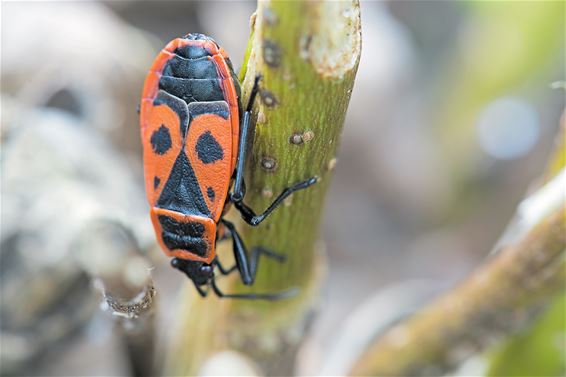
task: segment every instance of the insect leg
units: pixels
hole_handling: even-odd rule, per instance
[[[291,297],[297,294],[298,290],[296,289],[290,289],[282,292],[271,294],[258,294],[254,293],[242,294],[226,294],[221,291],[216,284],[214,278],[211,282],[212,289],[219,298],[245,299],[256,300],[263,300],[274,301],[279,300],[285,298]]]
[[[261,74],[257,74],[254,80],[254,83],[252,88],[246,109],[246,112],[251,112],[255,99],[259,91],[259,82],[262,78]]]
[[[200,286],[195,283],[194,284],[194,285],[197,291],[200,295],[202,297],[206,297],[208,293],[208,291],[206,291]]]
[[[262,247],[256,247],[252,250],[252,254],[250,264],[250,272],[254,279],[256,275],[259,263],[259,259],[260,255],[264,255],[272,258],[276,260],[281,263],[286,261],[286,256],[282,254],[276,253],[266,248]]]
[[[222,265],[218,260],[216,257],[215,262],[215,263],[219,270],[222,275],[227,275],[231,273],[236,270],[237,270],[237,265],[235,265],[228,269],[225,269]]]
[[[236,262],[236,267],[240,273],[241,278],[243,283],[247,285],[252,284],[255,276],[253,278],[250,271],[249,264],[246,249],[244,244],[236,230],[234,225],[230,222],[226,220],[222,219],[222,223],[229,229],[232,236],[233,245],[233,249]]]
[[[238,149],[236,172],[234,187],[231,197],[232,200],[241,201],[245,195],[245,189],[244,176],[246,157],[246,150],[249,145],[248,140],[250,137],[250,128],[251,124],[250,120],[253,104],[259,90],[259,82],[262,76],[258,75],[255,79],[251,94],[245,111],[242,117],[242,121],[240,127],[240,137]]]
[[[247,285],[252,285],[255,279],[260,255],[265,255],[273,258],[281,262],[285,261],[286,257],[264,248],[255,248],[252,253],[252,259],[248,261],[246,249],[240,236],[231,222],[223,219],[222,222],[230,231],[232,235],[234,252],[237,267],[240,273],[243,283]],[[211,283],[212,288],[216,294],[220,297],[232,298],[251,299],[276,300],[295,295],[299,291],[295,288],[272,294],[257,294],[253,293],[245,294],[225,294],[218,289],[215,282],[215,278],[212,278]]]
[[[253,226],[255,226],[259,224],[289,196],[295,192],[309,187],[317,182],[317,177],[312,177],[283,190],[281,193],[262,214],[256,215],[254,211],[241,200],[235,200],[231,198],[236,208],[241,214],[244,221]]]
[[[230,228],[233,240],[233,248],[236,261],[236,265],[240,273],[243,283],[247,285],[253,284],[256,276],[259,257],[262,254],[273,258],[281,262],[285,261],[286,257],[263,248],[254,248],[251,260],[248,260],[248,256],[246,248],[240,236],[231,222],[223,219],[222,221],[226,227]]]
[[[250,119],[253,103],[259,90],[259,82],[262,77],[258,75],[255,79],[254,84],[246,110],[243,115],[240,130],[240,139],[239,144],[234,189],[230,195],[230,199],[242,215],[242,218],[250,225],[257,225],[263,221],[276,207],[280,205],[283,200],[296,191],[309,187],[317,181],[316,176],[298,183],[291,187],[285,189],[275,200],[262,214],[258,215],[248,206],[243,201],[246,189],[245,188],[244,176],[247,148],[251,142],[248,140],[251,136],[250,131],[251,124]]]

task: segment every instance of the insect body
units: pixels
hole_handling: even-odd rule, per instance
[[[158,242],[166,254],[172,258],[171,265],[184,272],[194,283],[199,293],[204,297],[209,292],[202,287],[210,286],[219,297],[276,299],[286,295],[288,291],[275,294],[223,294],[215,283],[214,267],[223,275],[238,270],[243,282],[248,285],[253,284],[260,254],[283,261],[284,257],[263,248],[255,248],[249,257],[243,242],[233,224],[222,217],[231,202],[249,225],[258,225],[287,197],[294,192],[308,187],[316,182],[316,178],[311,178],[284,190],[264,212],[258,215],[244,203],[245,187],[243,178],[246,148],[251,139],[249,132],[251,107],[258,90],[259,78],[256,78],[248,106],[241,116],[240,87],[227,54],[210,38],[201,34],[190,34],[182,38],[173,39],[157,56],[147,76],[143,90],[140,113],[146,192],[150,207],[150,214]],[[228,235],[232,237],[236,266],[226,270],[217,259],[215,248],[217,239]]]

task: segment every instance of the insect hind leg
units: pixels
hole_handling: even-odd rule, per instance
[[[268,256],[280,262],[284,262],[286,260],[286,256],[274,252],[262,247],[257,247],[252,250],[251,260],[248,256],[248,253],[245,245],[239,234],[235,228],[234,224],[222,218],[222,223],[229,229],[232,235],[234,256],[236,261],[236,265],[241,277],[242,281],[245,285],[251,285],[254,283],[259,262],[259,258],[262,254]]]
[[[236,266],[240,274],[242,282],[246,285],[253,285],[258,269],[261,254],[281,262],[286,261],[286,256],[274,252],[264,247],[257,247],[252,250],[251,258],[248,258],[248,254],[244,244],[239,234],[236,230],[234,224],[228,221],[223,219],[222,222],[230,231],[232,235],[234,256],[236,261]],[[214,278],[211,282],[212,288],[219,297],[254,299],[275,300],[292,296],[298,292],[298,288],[293,288],[279,293],[259,294],[252,293],[246,294],[233,294],[227,295],[220,291],[216,285]]]
[[[258,300],[276,301],[278,300],[295,296],[299,292],[298,288],[292,288],[281,292],[269,294],[261,293],[247,293],[227,294],[222,292],[216,284],[215,279],[211,280],[211,285],[212,289],[219,298],[241,299]]]

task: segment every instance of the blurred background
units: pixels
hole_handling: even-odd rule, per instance
[[[312,349],[303,371],[313,373],[323,364],[337,331],[365,300],[411,281],[438,290],[464,277],[487,256],[500,237],[530,184],[541,175],[558,129],[566,97],[558,82],[565,79],[565,17],[563,2],[504,2],[362,1],[363,52],[342,139],[335,175],[327,201],[322,232],[330,266],[321,310],[313,326]],[[135,253],[149,256],[160,301],[156,312],[160,337],[166,339],[179,288],[186,278],[169,269],[168,261],[155,246],[144,191],[137,109],[145,74],[158,51],[171,39],[195,31],[213,36],[229,53],[237,69],[241,65],[249,31],[249,19],[255,8],[255,1],[200,1],[22,2],[1,3],[1,162],[1,371],[3,375],[129,375],[128,353],[107,312],[100,310],[100,299],[90,277],[93,265],[118,262],[103,260],[108,255]]]

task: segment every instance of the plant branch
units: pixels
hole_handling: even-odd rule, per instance
[[[536,227],[520,242],[503,250],[457,287],[405,322],[391,329],[376,341],[352,370],[351,375],[383,375],[394,376],[437,375],[455,366],[465,358],[489,344],[495,336],[510,332],[525,321],[533,311],[545,304],[563,288],[565,276],[565,263],[566,233],[564,229],[566,208],[562,207]]]
[[[511,333],[524,325],[559,293],[563,292],[566,275],[566,208],[564,198],[564,187],[566,176],[564,169],[564,143],[559,141],[544,178],[545,184],[522,203],[511,227],[513,242],[496,253],[464,281],[413,316],[379,336],[351,369],[350,375],[379,375],[398,376],[439,375],[452,369],[466,358],[488,346],[503,335]]]
[[[155,336],[155,297],[156,293],[150,273],[150,262],[142,250],[136,237],[129,226],[114,218],[99,218],[86,224],[76,239],[74,247],[77,258],[85,270],[90,276],[104,300],[104,307],[112,316],[119,332],[122,336],[121,340],[130,361],[133,375],[138,376],[147,376],[153,374],[153,357]]]
[[[235,279],[223,278],[219,285],[224,292],[277,292],[294,287],[300,288],[300,295],[277,302],[216,300],[213,296],[202,300],[191,293],[183,293],[185,303],[178,316],[180,337],[172,345],[166,367],[166,374],[180,375],[197,373],[208,360],[223,349],[235,350],[243,357],[252,359],[266,375],[291,375],[297,350],[314,310],[324,264],[315,246],[324,199],[336,160],[335,155],[358,65],[361,45],[359,4],[357,0],[341,2],[282,1],[261,1],[252,22],[251,38],[243,71],[244,105],[257,73],[262,75],[259,98],[254,107],[256,122],[254,143],[247,166],[246,185],[247,189],[246,202],[258,212],[266,208],[283,189],[313,176],[319,177],[318,184],[294,194],[261,225],[253,228],[241,223],[238,227],[248,247],[263,246],[288,257],[284,264],[267,258],[261,260],[254,286],[244,286]],[[231,264],[231,245],[219,246],[219,258],[226,267]],[[238,374],[235,366],[230,374]]]

